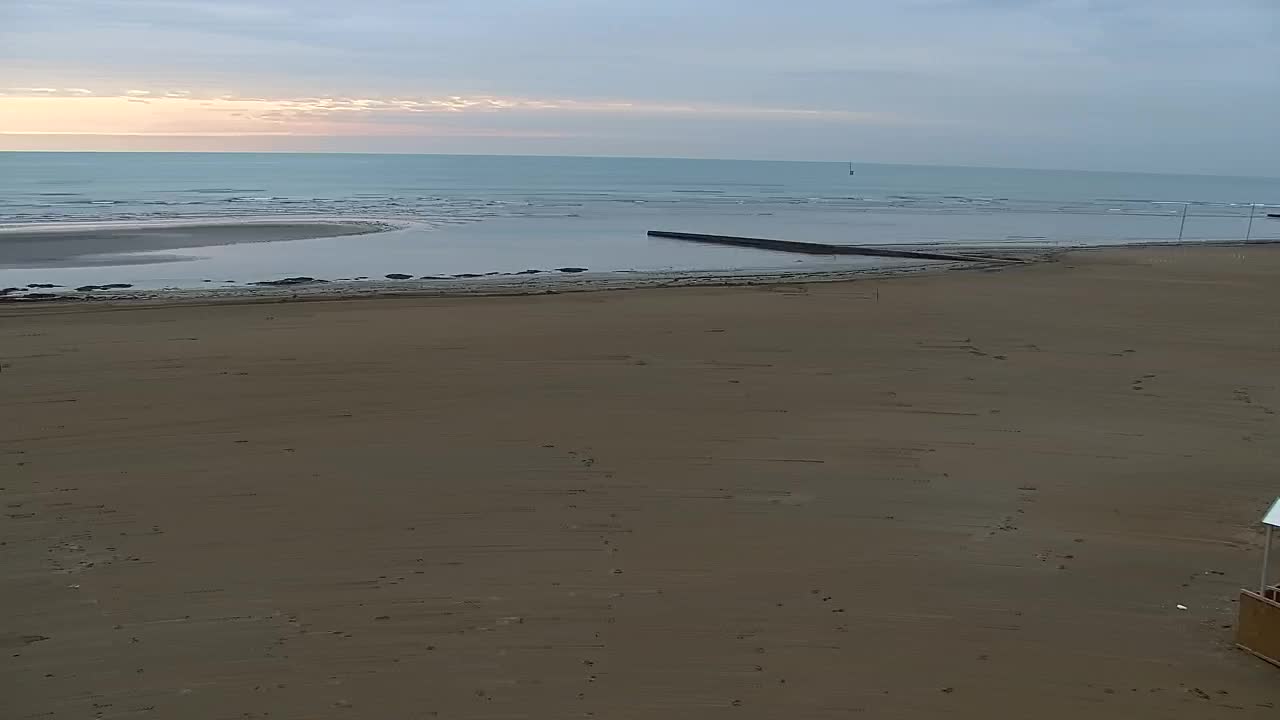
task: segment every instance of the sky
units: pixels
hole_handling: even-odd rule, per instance
[[[502,153],[823,160],[1280,176],[1280,0],[396,0],[0,0],[0,150],[181,150]]]

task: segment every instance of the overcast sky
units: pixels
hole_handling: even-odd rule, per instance
[[[0,149],[229,149],[580,154],[836,160],[1280,175],[1280,0],[402,0],[0,0]]]

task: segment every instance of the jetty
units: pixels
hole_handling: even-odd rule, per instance
[[[983,255],[948,253],[920,250],[909,250],[896,247],[878,247],[807,242],[672,231],[652,230],[646,234],[651,237],[766,250],[813,255],[851,255],[959,262],[1003,263],[1022,264],[1023,260]]]

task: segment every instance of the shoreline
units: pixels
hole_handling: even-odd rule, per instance
[[[5,309],[0,336],[0,434],[6,561],[0,575],[0,666],[14,683],[7,705],[17,716],[148,710],[161,717],[585,716],[783,718],[859,714],[908,720],[1051,716],[1271,719],[1280,705],[1276,669],[1232,646],[1238,589],[1255,585],[1262,540],[1255,523],[1275,495],[1280,462],[1279,319],[1280,246],[1107,248],[997,272],[927,272],[886,279],[511,297],[388,297],[379,302],[72,303]]]
[[[0,293],[0,305],[96,304],[152,306],[174,304],[227,304],[290,301],[327,301],[388,298],[506,297],[585,292],[652,289],[670,287],[727,287],[795,283],[799,284],[840,282],[955,272],[987,272],[1016,268],[1018,264],[1003,262],[960,262],[924,261],[892,267],[860,267],[843,269],[757,271],[745,270],[592,272],[589,268],[570,268],[568,272],[556,270],[465,274],[461,276],[393,279],[373,278],[353,281],[318,278],[292,278],[216,287],[149,290],[95,286],[92,294],[62,287],[55,293],[47,293],[48,285],[0,290],[23,291],[24,295]],[[1052,263],[1064,255],[1079,253],[1102,253],[1135,249],[1184,248],[1241,248],[1280,245],[1280,240],[1200,240],[1183,242],[1159,241],[1113,245],[1066,246],[926,243],[889,245],[885,248],[942,248],[959,253],[1000,252],[1004,257],[1016,259],[1021,264]],[[361,220],[353,223],[383,226],[368,233],[387,232],[398,228],[387,221]]]
[[[288,301],[336,301],[390,298],[514,297],[682,287],[727,287],[835,282],[949,272],[990,271],[1006,264],[965,262],[961,263],[921,263],[897,267],[810,271],[733,271],[641,272],[539,271],[538,276],[519,273],[496,273],[491,277],[396,280],[381,279],[351,282],[317,280],[295,284],[260,283],[255,285],[190,290],[134,291],[118,289],[85,294],[42,295],[31,299],[23,296],[0,296],[0,305],[38,306],[53,305],[64,307],[109,305],[122,307],[215,304],[249,304]]]

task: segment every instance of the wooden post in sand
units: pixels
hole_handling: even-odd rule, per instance
[[[1261,571],[1260,594],[1266,595],[1268,586],[1268,579],[1270,563],[1270,552],[1273,540],[1273,527],[1268,525],[1266,529],[1262,566]]]

